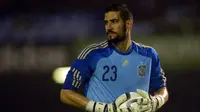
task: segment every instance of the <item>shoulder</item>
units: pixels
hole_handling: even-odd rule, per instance
[[[87,58],[87,57],[92,55],[92,57],[95,53],[94,54],[95,50],[97,52],[101,52],[101,50],[106,49],[108,46],[108,41],[101,41],[103,42],[94,43],[90,45],[89,45],[82,50],[80,54],[79,54],[77,59],[83,59]]]
[[[134,47],[133,47],[135,51],[136,52],[140,55],[148,57],[153,58],[157,57],[158,55],[156,51],[153,47],[149,46],[139,43],[133,41],[132,43],[134,44]]]

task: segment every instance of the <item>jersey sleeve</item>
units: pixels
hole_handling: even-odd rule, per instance
[[[152,55],[152,65],[151,70],[150,85],[150,89],[154,91],[156,91],[163,87],[166,87],[166,77],[164,76],[165,74],[162,68],[161,67],[160,60],[158,55],[156,51],[154,51],[156,50],[152,48],[151,50],[153,51],[151,51]]]
[[[90,66],[90,62],[89,64],[90,60],[89,57],[82,58],[78,57],[72,64],[70,69],[66,77],[65,81],[63,85],[63,89],[67,89],[74,90],[76,91],[86,80],[86,79],[90,77],[92,73],[91,74]]]

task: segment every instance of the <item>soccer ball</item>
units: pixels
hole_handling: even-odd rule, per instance
[[[137,99],[143,98],[141,96],[134,92],[129,92],[130,96],[130,99],[129,99],[120,105],[119,108],[121,109],[129,107],[135,108],[136,109],[138,105],[137,103]]]

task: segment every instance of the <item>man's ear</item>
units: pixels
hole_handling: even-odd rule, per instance
[[[127,20],[125,24],[126,24],[126,29],[131,29],[133,24],[133,20]]]

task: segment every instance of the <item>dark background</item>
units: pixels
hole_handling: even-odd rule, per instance
[[[83,48],[91,43],[106,39],[104,31],[104,26],[103,22],[104,14],[104,9],[108,4],[115,3],[127,3],[133,14],[135,23],[132,31],[134,40],[153,46],[157,51],[161,58],[161,63],[166,74],[167,80],[167,84],[169,91],[169,100],[160,111],[163,112],[199,112],[198,106],[200,103],[200,92],[199,88],[200,80],[200,63],[199,59],[200,55],[200,40],[199,36],[200,28],[200,16],[199,1],[195,0],[125,0],[127,1],[113,0],[108,1],[106,0],[99,1],[85,0],[75,0],[71,1],[59,0],[0,0],[0,91],[0,112],[79,112],[80,110],[68,106],[60,102],[59,95],[62,85],[55,82],[52,77],[53,71],[59,67],[70,66],[72,62]]]

